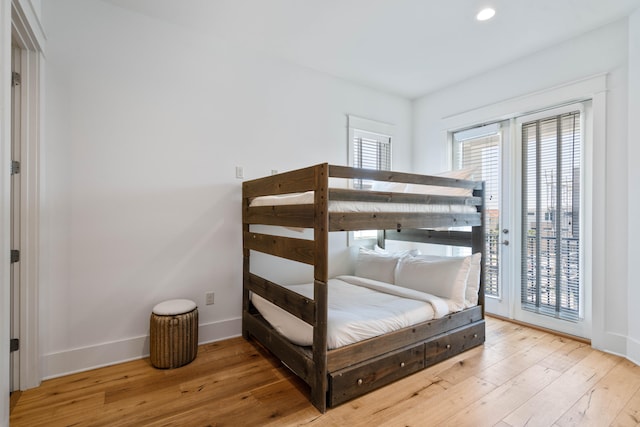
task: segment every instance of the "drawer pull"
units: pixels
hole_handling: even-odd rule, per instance
[[[405,366],[405,362],[401,362],[400,365],[401,369],[402,368]]]
[[[363,380],[362,379],[359,379],[358,378],[357,383],[359,386],[363,384]]]
[[[474,334],[473,337],[476,338],[478,337],[478,334]]]
[[[448,343],[446,346],[447,349],[450,349],[451,347],[450,343],[449,345]]]

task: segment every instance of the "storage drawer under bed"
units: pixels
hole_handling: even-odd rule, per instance
[[[485,321],[481,320],[470,326],[459,328],[448,333],[437,336],[425,342],[425,367],[433,365],[481,344],[485,341]]]
[[[329,374],[328,395],[329,399],[328,404],[333,407],[395,381],[481,344],[485,341],[485,323],[483,319],[472,324],[461,327],[419,343],[409,348],[401,349]]]
[[[329,406],[334,406],[390,383],[424,368],[424,345],[421,343],[411,348],[399,350],[382,356],[376,359],[358,364],[329,374]]]

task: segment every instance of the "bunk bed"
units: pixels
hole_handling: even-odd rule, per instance
[[[483,274],[485,252],[483,220],[484,208],[484,182],[388,171],[360,169],[325,163],[244,182],[242,191],[243,253],[243,306],[242,323],[243,337],[257,341],[310,386],[310,402],[321,412],[481,344],[485,340]],[[328,240],[330,231],[378,230],[378,244],[383,247],[387,239],[469,247],[481,256],[477,303],[439,318],[424,321],[378,336],[335,348],[328,348],[327,325],[328,301]],[[313,266],[314,276],[311,294],[306,296],[251,272],[251,251],[273,255]],[[275,329],[252,303],[254,294],[307,323],[312,328],[311,345],[297,345]],[[312,240],[255,231],[254,225],[294,227],[314,230]],[[355,190],[344,184],[330,189],[329,183],[354,181],[367,180],[388,184],[388,190]],[[412,190],[412,186],[434,186],[451,189],[453,193],[426,194]],[[357,209],[345,208],[343,204],[354,202],[364,206]],[[472,231],[453,231],[448,228],[469,226]],[[273,200],[290,197],[291,201],[280,204]],[[296,201],[300,195],[306,200]]]

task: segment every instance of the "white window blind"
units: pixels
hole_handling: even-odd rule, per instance
[[[485,181],[485,228],[486,232],[485,283],[485,295],[497,297],[501,297],[501,289],[499,279],[499,244],[500,192],[501,185],[500,178],[500,149],[501,137],[499,123],[453,133],[453,140],[454,169],[465,169],[470,168],[474,170],[474,179]]]
[[[522,186],[522,283],[521,301],[523,309],[576,322],[580,316],[580,235],[579,231],[580,205],[581,145],[580,111],[523,123],[522,128],[523,177]]]
[[[391,143],[393,130],[393,125],[366,119],[354,116],[348,116],[349,136],[348,147],[349,145],[349,163],[352,167],[380,170],[391,170],[392,151],[392,147]],[[377,238],[377,230],[353,231],[353,236],[354,240],[373,239]],[[370,189],[374,181],[358,179],[353,179],[353,187],[357,189]]]
[[[391,170],[391,137],[360,130],[354,128],[353,135],[353,166],[359,168],[382,170]],[[372,181],[360,180],[355,180],[354,185],[357,188],[371,188]]]

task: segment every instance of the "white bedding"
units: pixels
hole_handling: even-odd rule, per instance
[[[449,303],[446,299],[418,291],[356,276],[339,276],[328,281],[328,317],[327,332],[328,348],[333,349],[387,333],[425,321],[442,317],[450,312]],[[307,346],[312,344],[312,329],[310,325],[257,295],[252,293],[252,302],[268,322],[280,333],[297,345]],[[288,288],[313,300],[313,284],[286,286]]]
[[[477,213],[476,206],[456,204],[451,205],[443,204],[389,203],[366,202],[356,201],[333,201],[329,200],[329,212],[392,212],[415,213]],[[254,198],[251,202],[251,206],[267,206],[301,204],[314,204],[314,191],[308,191],[303,193],[297,193],[278,195],[261,196]]]

